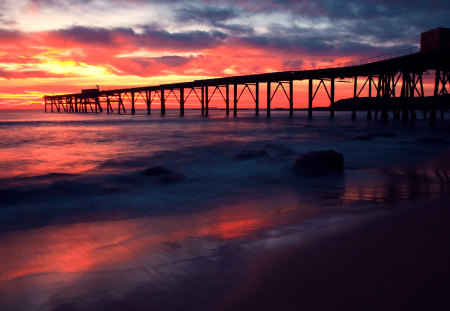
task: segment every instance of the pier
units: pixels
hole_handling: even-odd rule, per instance
[[[255,117],[261,114],[260,89],[263,85],[266,90],[266,116],[271,117],[271,104],[275,95],[280,92],[286,99],[289,116],[294,116],[294,81],[307,81],[308,95],[307,108],[308,118],[312,118],[315,99],[319,91],[325,92],[329,102],[330,118],[334,117],[335,107],[335,86],[341,81],[351,81],[353,85],[353,101],[351,118],[355,120],[358,107],[358,99],[362,97],[363,91],[369,95],[366,117],[385,120],[389,118],[388,110],[392,110],[394,119],[417,119],[416,109],[413,104],[414,98],[423,98],[432,96],[436,99],[427,109],[423,109],[423,116],[433,122],[439,117],[444,119],[444,110],[450,106],[450,29],[438,28],[421,34],[421,50],[404,55],[396,54],[389,57],[369,59],[344,66],[322,69],[286,71],[198,80],[187,82],[108,90],[90,89],[81,91],[80,93],[44,96],[45,111],[75,113],[127,113],[136,114],[136,103],[145,103],[148,115],[152,113],[152,103],[159,103],[161,116],[166,114],[166,103],[169,97],[174,98],[179,106],[179,115],[184,116],[187,99],[197,101],[201,115],[208,116],[214,94],[224,106],[226,115],[237,116],[239,103],[244,93],[249,95],[254,105]],[[434,74],[434,94],[425,94],[423,77],[423,75]]]

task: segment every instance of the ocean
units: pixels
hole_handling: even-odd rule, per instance
[[[246,280],[252,261],[287,245],[303,243],[326,231],[353,223],[376,214],[387,213],[448,194],[450,190],[449,170],[450,122],[447,117],[432,127],[426,120],[385,122],[366,119],[361,111],[356,121],[350,120],[350,112],[337,112],[335,119],[330,120],[327,112],[314,112],[314,119],[308,120],[305,112],[299,112],[291,119],[286,111],[275,111],[271,118],[253,116],[253,111],[239,111],[237,118],[226,116],[223,110],[212,110],[209,117],[201,117],[198,110],[188,110],[183,118],[173,110],[163,117],[155,113],[149,116],[140,110],[134,115],[45,113],[41,111],[0,111],[0,310],[210,310]],[[297,176],[292,170],[296,157],[305,152],[332,149],[344,155],[344,173],[338,176],[307,178]]]

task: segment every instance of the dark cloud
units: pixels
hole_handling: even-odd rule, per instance
[[[72,7],[75,5],[87,5],[87,4],[95,2],[95,0],[30,0],[31,3],[38,6],[57,7],[63,8]]]
[[[8,80],[15,79],[37,78],[61,78],[66,76],[64,76],[59,74],[55,74],[44,71],[38,70],[19,71],[17,70],[13,71],[5,70],[1,68],[0,69],[0,77]]]
[[[192,58],[191,57],[173,56],[163,56],[161,57],[157,57],[152,59],[157,62],[171,67],[175,67],[184,65],[190,62]]]
[[[304,66],[305,62],[303,60],[299,59],[288,59],[283,61],[283,69],[287,69],[285,70],[292,69],[300,69]]]
[[[440,26],[449,27],[450,5],[447,0],[434,0],[430,1],[408,0],[393,1],[389,0],[370,0],[364,1],[348,0],[232,0],[228,2],[209,0],[190,1],[188,5],[183,1],[172,1],[174,9],[179,20],[189,24],[205,24],[210,25],[226,33],[230,36],[226,41],[239,41],[262,48],[278,49],[282,51],[311,52],[328,55],[336,55],[346,53],[353,55],[364,53],[371,55],[411,47],[418,44],[421,32]],[[272,14],[284,15],[287,19],[280,19],[279,24],[269,25],[267,32],[255,34],[253,30],[254,25],[247,23],[249,15],[254,17],[262,19]],[[303,28],[293,26],[297,22],[304,24],[309,21],[310,25]],[[327,26],[318,28],[314,26],[318,19]],[[234,23],[228,23],[232,19]]]
[[[164,65],[170,67],[177,67],[182,66],[190,62],[193,59],[190,57],[185,57],[174,55],[172,56],[165,56],[149,58],[127,58],[127,61],[132,62],[138,64],[143,67],[159,64]]]
[[[367,34],[350,33],[349,30],[334,30],[330,29],[327,31],[297,28],[293,32],[291,28],[286,28],[279,25],[273,25],[271,34],[242,36],[234,40],[238,41],[235,45],[251,46],[275,54],[279,53],[287,57],[292,54],[309,55],[308,58],[313,57],[322,57],[326,56],[339,57],[345,56],[361,58],[361,55],[374,56],[388,53],[397,50],[412,48],[418,40],[413,43],[403,42],[399,41],[392,46],[389,45],[385,46],[381,44],[387,42],[379,39],[376,34],[371,33],[371,40],[367,40],[368,36]],[[283,65],[286,67],[299,67],[294,64],[289,64],[290,60]]]
[[[175,30],[174,26],[160,27],[155,25],[144,27],[145,34],[136,34],[130,29],[110,29],[78,27],[62,30],[60,34],[78,42],[112,45],[117,35],[123,36],[138,47],[151,47],[158,49],[192,49],[196,50],[215,47],[231,40],[239,39],[262,47],[267,46],[274,49],[278,44],[280,49],[292,48],[297,51],[305,49],[315,51],[322,49],[329,52],[334,52],[339,49],[345,51],[352,47],[358,47],[358,51],[364,51],[371,48],[377,50],[383,45],[400,48],[405,46],[418,44],[420,32],[440,26],[449,27],[450,5],[448,0],[364,0],[231,0],[226,2],[217,0],[167,0],[163,2],[154,0],[135,0],[128,3],[111,1],[110,5],[129,5],[138,8],[146,4],[153,6],[155,10],[165,10],[175,17],[176,22],[200,29],[213,29],[206,31],[202,30],[185,32]],[[105,6],[106,0],[33,0],[33,3],[43,6],[67,7],[84,5],[88,7]],[[260,30],[256,36],[254,30],[260,21],[264,23],[264,19],[275,14],[280,17],[279,24],[284,25],[283,31],[277,31],[277,25],[271,25],[265,33]],[[304,29],[295,26],[287,27],[285,25],[295,25],[309,23]],[[322,24],[320,28],[315,26],[318,21]],[[249,20],[255,23],[250,25]]]
[[[190,50],[196,50],[215,47],[228,37],[226,34],[220,31],[210,31],[212,32],[200,31],[178,32],[173,33],[150,26],[146,27],[143,33],[135,33],[131,28],[115,28],[111,29],[103,28],[93,28],[78,26],[52,32],[52,35],[62,40],[71,41],[94,46],[99,45],[114,46],[119,49],[122,44],[136,47],[134,48],[144,47],[159,50],[163,49]]]
[[[187,22],[205,22],[212,25],[216,25],[221,22],[227,21],[240,15],[235,8],[231,7],[221,7],[206,5],[194,6],[191,1],[190,4],[178,10],[176,16],[181,20]]]
[[[156,30],[152,27],[146,29],[144,34],[138,36],[141,47],[147,45],[152,48],[156,49],[165,48],[181,50],[197,50],[207,48],[212,48],[217,46],[227,38],[227,36],[224,32],[218,31],[213,31],[209,32],[203,31],[194,31],[173,33],[163,30]]]
[[[24,37],[26,35],[21,32],[16,30],[12,30],[0,29],[0,40],[2,43],[13,40],[18,40]]]
[[[215,26],[224,30],[232,35],[240,36],[241,35],[247,35],[255,32],[252,26],[243,24],[228,24],[220,22],[217,22]]]
[[[134,32],[130,29],[122,28],[117,28],[112,30],[103,28],[91,28],[79,26],[75,26],[70,28],[56,31],[54,34],[61,39],[73,41],[81,43],[92,44],[109,45],[114,43],[114,34],[123,34],[133,36]]]
[[[214,0],[167,0],[163,2],[154,0],[113,1],[101,0],[33,0],[32,4],[38,7],[55,7],[70,10],[74,7],[86,6],[86,10],[108,6],[153,9],[161,14],[161,21],[149,21],[148,25],[136,24],[135,28],[74,26],[69,28],[42,33],[25,33],[17,31],[0,30],[0,41],[6,45],[17,42],[21,50],[29,40],[29,46],[53,46],[77,46],[81,52],[73,57],[85,63],[107,66],[118,72],[130,72],[143,76],[186,65],[202,68],[207,65],[195,58],[176,56],[181,51],[199,51],[223,47],[239,50],[238,58],[256,62],[252,57],[257,54],[273,56],[283,68],[297,68],[303,65],[302,54],[309,65],[315,57],[321,61],[344,56],[357,59],[374,56],[418,45],[421,32],[440,26],[450,27],[450,3],[446,0],[421,1],[417,0],[369,0],[365,1],[349,0],[239,0],[222,1]],[[129,54],[139,50],[162,51],[165,56],[150,58],[118,58],[114,56]],[[224,54],[214,58],[219,63],[213,67],[216,72],[221,72],[226,64],[222,59],[233,56]],[[0,76],[11,78],[14,74],[2,70]],[[246,47],[256,49],[251,53],[246,54]],[[1,11],[0,24],[7,17]],[[78,21],[83,25],[83,16]],[[11,59],[12,64],[20,61]],[[107,8],[102,14],[109,14]]]

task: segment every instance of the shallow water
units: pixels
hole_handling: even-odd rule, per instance
[[[450,122],[442,121],[432,128],[426,121],[384,123],[364,120],[350,121],[349,113],[337,113],[336,120],[329,120],[326,113],[317,113],[310,121],[302,111],[294,118],[286,117],[287,112],[276,112],[273,118],[253,117],[250,111],[240,112],[238,118],[225,118],[223,111],[215,111],[207,118],[198,116],[198,111],[188,111],[184,119],[171,112],[165,117],[144,115],[69,114],[1,111],[0,119],[0,310],[98,310],[163,308],[169,310],[198,310],[211,308],[245,276],[246,267],[254,257],[290,243],[298,243],[319,232],[381,210],[386,210],[447,194],[450,186],[449,181]],[[290,170],[299,153],[330,148],[344,154],[345,170],[343,176],[313,179],[298,178]],[[162,166],[185,176],[183,180],[167,180],[143,174],[146,168]],[[244,150],[267,151],[267,156],[243,160],[234,156]]]

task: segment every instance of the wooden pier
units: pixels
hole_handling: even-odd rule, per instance
[[[50,112],[84,113],[88,112],[127,113],[126,102],[131,115],[136,112],[135,106],[138,101],[146,104],[147,114],[151,114],[152,103],[160,103],[160,115],[166,114],[166,102],[169,97],[175,98],[179,107],[179,115],[184,116],[185,104],[188,99],[197,101],[202,115],[208,116],[214,94],[225,106],[225,112],[228,117],[232,108],[233,116],[237,116],[239,103],[245,91],[254,102],[255,116],[260,115],[260,86],[264,84],[266,89],[266,116],[271,116],[271,104],[275,95],[280,92],[285,96],[289,106],[289,116],[294,116],[294,81],[308,81],[308,118],[312,117],[315,97],[320,90],[325,91],[330,103],[329,107],[330,117],[334,117],[335,105],[335,89],[337,82],[347,79],[353,82],[353,103],[352,119],[356,119],[358,99],[365,89],[370,100],[367,110],[367,118],[388,119],[388,109],[392,110],[395,119],[413,119],[417,117],[411,99],[417,97],[424,98],[423,74],[434,74],[434,93],[427,95],[446,99],[450,107],[449,91],[450,87],[450,45],[446,43],[442,46],[430,49],[422,47],[421,51],[401,56],[380,60],[367,60],[360,63],[334,68],[277,72],[198,80],[188,82],[109,90],[89,89],[79,93],[48,96],[44,97],[46,111],[50,108]],[[428,117],[424,109],[424,116],[435,122],[439,109],[441,119],[444,115],[445,104],[433,104],[426,110],[430,111]],[[388,105],[393,99],[397,99],[393,105]]]

